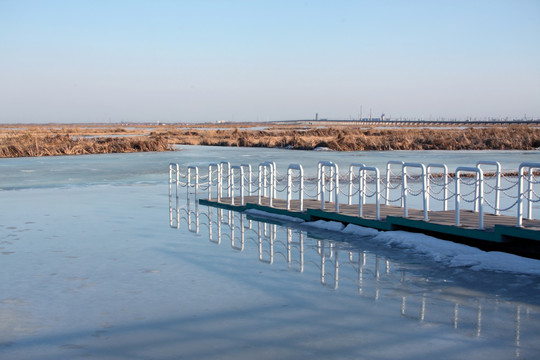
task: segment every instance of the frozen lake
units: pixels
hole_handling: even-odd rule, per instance
[[[494,158],[513,171],[522,161],[538,161],[540,152],[435,152],[329,153],[259,149],[185,147],[184,152],[123,154],[0,160],[0,359],[175,359],[180,358],[203,359],[287,359],[310,358],[390,359],[535,358],[540,357],[540,262],[500,253],[488,253],[421,235],[398,232],[378,233],[371,230],[325,223],[307,224],[265,218],[258,214],[238,214],[168,198],[168,163],[199,164],[224,160],[255,163],[272,158],[283,168],[290,162],[301,162],[307,168],[315,167],[319,159],[336,161],[344,168],[354,161],[381,167],[389,160],[447,163],[451,167]]]

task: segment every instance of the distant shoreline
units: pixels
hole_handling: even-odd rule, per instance
[[[277,123],[237,123],[233,124],[179,124],[175,125],[147,124],[0,124],[0,157],[21,157],[113,153],[152,151],[167,151],[172,149],[173,145],[197,145],[281,148],[307,150],[322,148],[339,151],[440,150],[534,150],[540,148],[540,125],[534,124],[490,125],[462,126],[450,127],[446,125],[440,127],[408,126],[370,126],[363,125],[351,126],[317,126]]]

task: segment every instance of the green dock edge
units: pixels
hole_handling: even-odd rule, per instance
[[[387,216],[384,221],[341,214],[326,210],[316,209],[309,209],[303,212],[292,210],[280,209],[253,203],[248,203],[244,205],[234,205],[221,203],[214,200],[199,199],[199,204],[241,212],[250,209],[254,209],[274,214],[297,218],[307,221],[314,221],[319,220],[332,221],[372,228],[383,231],[400,230],[422,233],[445,239],[471,244],[477,246],[484,244],[494,244],[496,250],[505,248],[509,246],[521,243],[525,246],[524,253],[530,252],[525,248],[535,252],[531,247],[540,248],[540,231],[504,225],[496,225],[492,231],[444,225],[421,220],[392,216]],[[524,254],[520,251],[520,255],[529,256],[533,254]],[[533,255],[533,257],[539,257],[540,255]]]

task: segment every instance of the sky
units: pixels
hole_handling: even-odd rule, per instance
[[[252,1],[78,0],[0,0],[0,123],[159,122],[273,121],[320,118],[343,119],[385,115],[392,118],[455,119],[496,117],[501,118],[540,118],[540,0],[345,1],[293,0]]]

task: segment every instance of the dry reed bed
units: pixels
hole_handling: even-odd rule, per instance
[[[248,130],[233,128],[218,129],[210,127],[206,129],[188,129],[181,125],[154,126],[142,125],[125,127],[110,125],[98,124],[94,125],[69,125],[55,126],[35,125],[21,126],[17,129],[5,126],[0,128],[0,157],[11,157],[65,155],[124,152],[153,151],[167,151],[174,144],[285,148],[310,150],[319,147],[324,147],[339,151],[384,150],[528,150],[540,148],[540,128],[535,126],[520,125],[501,127],[496,126],[461,129],[428,129],[424,128],[390,129],[351,127],[309,128],[305,129],[272,126],[267,130]],[[87,139],[83,136],[94,136]]]
[[[158,151],[165,151],[169,149],[168,143],[162,138],[156,136],[146,137],[124,137],[126,138],[115,137],[81,138],[68,135],[54,134],[35,134],[28,132],[16,134],[3,137],[0,146],[0,157],[24,157],[68,155],[95,154]]]
[[[207,130],[185,130],[172,128],[155,130],[151,134],[165,137],[169,143],[181,144],[255,147],[273,147],[310,150],[319,147],[325,147],[339,151],[388,150],[529,150],[540,148],[540,128],[520,125],[522,126],[495,127],[456,129],[375,129],[349,128],[317,128],[304,131],[289,130],[257,131],[236,129],[232,130],[213,129]]]

